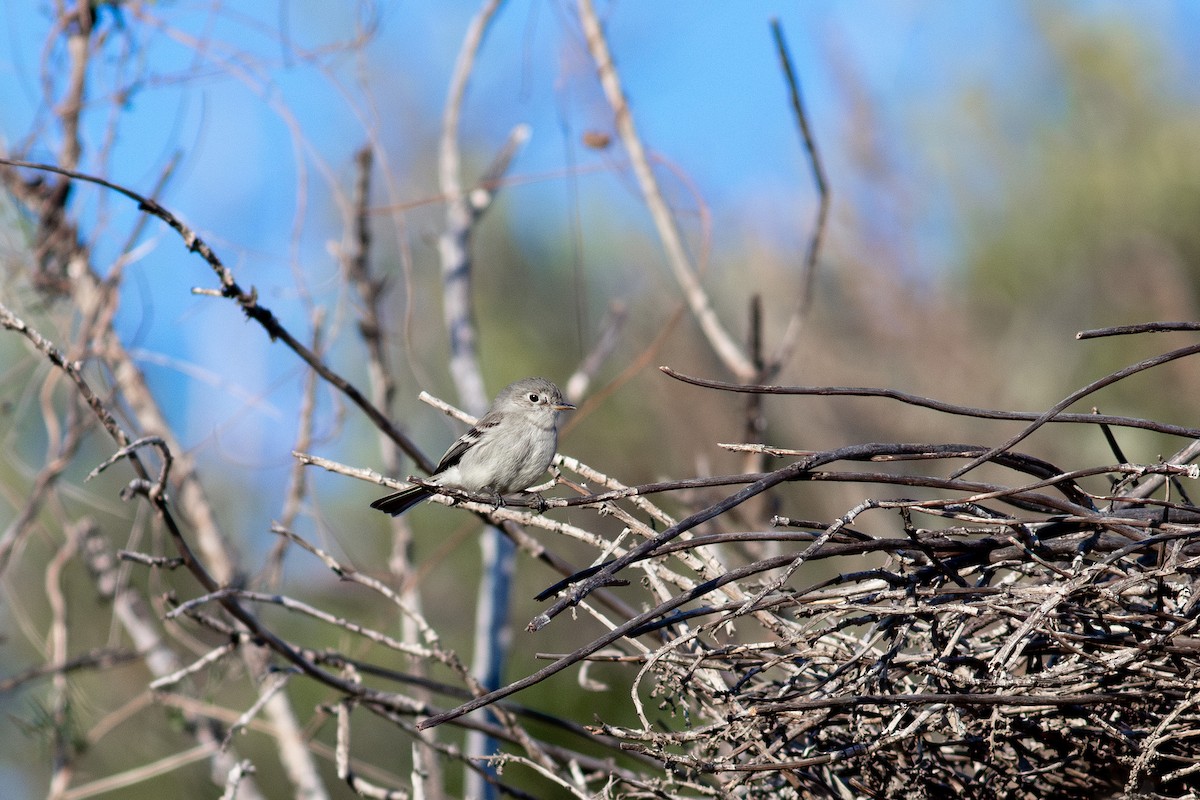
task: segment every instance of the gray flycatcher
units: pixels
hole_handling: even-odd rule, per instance
[[[557,386],[544,378],[527,378],[512,383],[499,393],[484,416],[471,428],[453,443],[442,457],[429,480],[440,485],[472,492],[491,492],[498,500],[501,495],[525,490],[536,482],[549,467],[557,448],[557,424],[560,412],[575,409],[574,405],[566,401]],[[376,500],[370,506],[395,517],[434,493],[422,486],[414,486]]]

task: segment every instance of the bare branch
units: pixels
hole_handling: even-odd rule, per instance
[[[803,102],[798,79],[778,19],[771,19],[771,29],[776,49],[788,88],[790,101],[805,150],[818,197],[818,206],[801,273],[801,288],[792,314],[779,344],[766,369],[760,373],[762,378],[776,374],[788,360],[798,341],[804,318],[812,300],[814,278],[826,227],[831,200],[829,185]]]
[[[1056,417],[1065,409],[1082,398],[1129,376],[1162,364],[1200,352],[1200,345],[1193,345],[1168,352],[1142,361],[1119,370],[1095,381],[1072,393],[1038,417],[1031,425],[1002,444],[977,457],[950,476],[958,477],[983,463],[995,455],[1010,448],[1031,434],[1045,423]]]
[[[591,0],[579,0],[578,10],[588,48],[596,65],[605,94],[613,111],[618,132],[625,147],[673,273],[696,320],[713,350],[727,368],[742,381],[751,381],[755,375],[754,366],[720,321],[690,262],[677,224],[664,198],[637,130],[606,39]]]
[[[667,366],[660,366],[659,370],[670,377],[689,384],[726,391],[782,395],[882,397],[948,414],[995,420],[1037,421],[1045,414],[1038,412],[1008,411],[962,406],[889,388],[855,387],[821,387],[739,384],[685,375]],[[1191,428],[1167,424],[1158,421],[1093,413],[1058,413],[1049,418],[1047,422],[1101,425],[1136,428],[1189,438],[1200,438],[1200,428]]]
[[[237,283],[232,272],[225,266],[206,242],[172,213],[156,201],[105,179],[50,165],[0,158],[0,164],[52,172],[105,187],[137,202],[140,209],[162,220],[179,234],[189,251],[198,253],[211,267],[221,283],[221,296],[235,300],[248,317],[261,325],[272,340],[280,340],[318,373],[325,380],[340,390],[412,458],[425,469],[432,469],[432,464],[406,435],[394,427],[385,414],[376,408],[351,384],[331,369],[282,325],[271,311],[260,304],[255,289],[247,292]]]

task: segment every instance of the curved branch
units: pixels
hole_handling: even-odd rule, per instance
[[[180,235],[189,251],[198,253],[211,267],[221,283],[220,295],[235,300],[247,316],[263,327],[272,341],[280,340],[326,380],[342,392],[419,465],[427,471],[432,471],[434,464],[424,453],[354,386],[330,368],[312,351],[289,332],[269,310],[259,304],[257,294],[253,287],[248,293],[238,284],[233,275],[207,243],[170,211],[151,198],[147,198],[128,188],[99,177],[52,165],[0,158],[0,164],[55,173],[108,188],[138,203],[139,209],[160,219]]]
[[[691,264],[677,224],[662,194],[636,127],[600,23],[591,0],[579,0],[578,9],[588,48],[596,65],[604,92],[614,113],[616,127],[630,159],[634,172],[664,248],[668,261],[696,320],[713,350],[727,368],[741,380],[751,380],[757,373],[756,367],[721,323]]]
[[[958,405],[889,388],[857,387],[815,387],[734,383],[686,375],[666,366],[660,366],[659,370],[671,378],[700,387],[740,393],[817,396],[851,396],[888,398],[907,404],[955,415],[997,420],[1037,421],[1044,415],[1038,412],[1004,411]],[[1165,434],[1189,438],[1200,438],[1200,429],[1167,424],[1139,418],[1099,414],[1061,413],[1053,416],[1048,422],[1107,425],[1142,429]]]

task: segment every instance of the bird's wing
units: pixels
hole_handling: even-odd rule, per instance
[[[464,453],[479,441],[488,430],[497,426],[500,422],[499,415],[488,414],[454,442],[442,457],[434,471],[434,474],[439,473],[459,463]]]

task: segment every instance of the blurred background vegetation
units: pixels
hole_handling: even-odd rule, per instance
[[[833,193],[831,221],[799,347],[774,383],[889,387],[968,405],[1038,411],[1104,373],[1189,340],[1185,336],[1075,342],[1075,331],[1144,320],[1194,320],[1200,235],[1200,72],[1192,44],[1200,19],[1182,3],[1025,3],[899,6],[817,4],[802,13],[760,3],[682,13],[662,4],[609,3],[601,9],[634,112],[719,315],[732,331],[746,332],[751,298],[763,298],[767,348],[778,341],[800,288],[798,274],[817,202],[769,39],[768,20],[777,12],[792,46]],[[244,283],[299,335],[320,306],[328,361],[358,385],[367,380],[349,292],[333,254],[344,244],[354,151],[369,143],[377,153],[371,269],[388,276],[387,319],[399,423],[435,458],[461,429],[415,399],[422,388],[452,401],[436,248],[444,217],[434,172],[437,131],[451,64],[474,4],[360,5],[280,4],[263,17],[243,4],[99,4],[80,169],[148,193],[176,155],[160,199],[200,231]],[[728,379],[688,316],[629,172],[569,4],[534,2],[505,5],[482,51],[462,120],[466,176],[479,175],[513,124],[533,118],[535,140],[517,158],[474,238],[476,315],[488,392],[529,373],[564,381],[590,348],[612,303],[628,310],[616,347],[560,441],[561,450],[627,483],[743,471],[744,460],[715,446],[744,439],[744,397],[703,391],[668,380],[655,367]],[[116,324],[201,472],[248,575],[261,569],[288,478],[305,369],[226,301],[190,293],[213,279],[162,225],[151,221],[134,245]],[[96,431],[83,444],[0,581],[0,680],[45,660],[48,614],[45,569],[71,520],[89,513],[116,547],[171,552],[139,503],[122,504],[117,469],[85,485],[81,479],[115,449]],[[1000,443],[1016,426],[945,417],[875,399],[766,397],[766,443],[815,450],[874,440]],[[10,24],[0,58],[10,102],[0,116],[5,155],[54,163],[62,140],[55,109],[67,57],[52,3],[2,11]],[[23,339],[0,336],[1,526],[20,512],[72,395]],[[110,720],[121,747],[96,745],[82,757],[78,783],[152,761],[188,747],[166,710],[125,705],[145,696],[146,670],[136,662],[71,678],[72,728],[81,737]],[[430,505],[409,514],[423,606],[449,646],[468,654],[479,565],[476,518]],[[381,488],[314,470],[297,531],[359,569],[389,580],[390,528],[366,506]],[[0,782],[8,798],[45,796],[49,755],[45,681],[0,693]],[[0,201],[3,302],[61,345],[80,321],[35,284],[33,213],[9,196]],[[1184,359],[1094,397],[1102,411],[1195,425],[1196,369]],[[538,669],[537,652],[567,652],[599,631],[583,614],[534,635],[519,629],[542,608],[530,598],[558,576],[522,558],[511,612],[517,626],[508,678]],[[280,591],[386,631],[395,613],[293,552]],[[628,669],[612,664],[592,671],[610,689],[592,694],[562,675],[516,699],[585,723],[602,707],[615,723],[628,713]],[[122,253],[138,212],[108,192],[77,184],[70,206],[102,276]],[[314,453],[380,470],[378,444],[366,418],[325,388],[318,392]],[[123,642],[80,564],[65,573],[74,651]],[[774,496],[780,514],[833,520],[862,498],[858,486],[797,486]],[[1064,467],[1108,460],[1106,444],[1045,428],[1022,447]],[[364,714],[355,756],[404,776],[409,744]],[[200,763],[118,792],[120,797],[216,797]],[[280,632],[312,647],[363,647],[276,608],[261,612]],[[197,594],[187,575],[130,570],[151,597]],[[1129,458],[1152,461],[1180,443],[1122,431]],[[268,744],[251,732],[237,746],[258,765],[260,788],[274,784]],[[326,689],[297,680],[289,689],[297,709],[334,699]],[[592,555],[569,542],[552,545],[582,566]],[[507,776],[534,793],[551,791],[534,776]],[[586,132],[615,137],[605,149],[587,146]],[[741,88],[747,104],[728,109],[720,101]],[[314,735],[332,745],[331,724]]]

